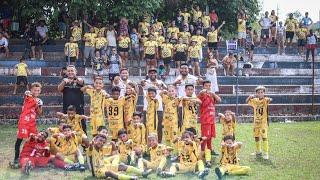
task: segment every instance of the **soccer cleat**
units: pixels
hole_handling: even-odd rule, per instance
[[[211,161],[206,161],[206,164],[205,164],[207,168],[211,168],[212,166]]]
[[[31,172],[32,166],[31,161],[28,161],[25,166],[24,170],[24,174],[26,175],[30,175],[30,170]]]
[[[171,172],[163,171],[158,175],[163,178],[175,177],[175,174]]]
[[[269,158],[269,155],[267,153],[263,155],[263,159],[266,160],[270,159]]]
[[[140,179],[136,176],[131,176],[130,180],[137,180]]]
[[[205,177],[209,174],[209,169],[207,168],[206,167],[203,171],[199,172],[198,177],[199,179],[203,179]]]
[[[159,176],[162,171],[162,169],[161,168],[157,168],[156,170],[156,174]]]
[[[78,169],[80,172],[84,172],[86,169],[87,168],[83,165],[80,165]]]
[[[255,152],[251,153],[252,156],[256,156],[256,158],[260,158],[262,155],[262,153],[260,152]]]
[[[219,156],[218,152],[217,154],[213,149],[211,152],[211,155],[215,156]]]
[[[66,171],[75,171],[79,169],[80,168],[80,164],[79,163],[75,163],[73,164],[67,165],[65,168]]]
[[[9,164],[10,168],[14,169],[18,169],[19,167],[19,160],[15,160],[14,162],[9,162]]]
[[[142,177],[145,178],[147,178],[150,173],[151,175],[152,169],[148,169],[146,170],[142,173]]]
[[[215,170],[215,172],[218,177],[218,179],[220,179],[224,176],[223,175],[219,167],[216,167]]]

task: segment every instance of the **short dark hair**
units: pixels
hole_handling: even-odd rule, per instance
[[[66,124],[67,125],[64,125],[62,129],[64,130],[70,128],[68,129],[72,129],[72,127],[70,125]]]
[[[40,133],[44,133],[45,134],[45,138],[47,138],[49,135],[47,131],[45,130],[41,130]]]
[[[133,116],[139,116],[141,119],[142,115],[141,112],[136,111],[136,112],[133,113]]]
[[[205,85],[203,84],[210,83],[211,85],[211,81],[207,80],[204,80],[202,84]]]
[[[121,90],[121,88],[117,86],[113,86],[115,87],[112,87],[111,92],[120,92]]]
[[[225,135],[227,136],[224,136],[223,140],[224,142],[230,139],[233,141],[234,141],[234,136],[230,135]]]
[[[23,57],[22,56],[19,60],[19,62],[25,61],[25,58]]]
[[[157,91],[155,87],[150,87],[146,90],[149,92],[153,92],[157,93]]]
[[[197,135],[197,132],[195,128],[191,127],[190,128],[186,128],[186,131],[188,131],[194,134],[195,135]]]
[[[59,125],[67,123],[63,120],[58,120],[58,123],[57,124]]]
[[[99,76],[95,76],[94,78],[94,82],[97,80],[102,80],[103,82],[103,77],[98,75]]]
[[[192,84],[186,84],[185,87],[186,90],[188,87],[193,87],[194,89],[194,85]]]
[[[103,130],[107,130],[107,131],[109,130],[105,127],[107,126],[99,126],[97,129],[98,133],[99,132]]]
[[[181,65],[180,63],[180,68],[183,66],[188,66],[188,64],[186,63],[182,63]]]
[[[74,105],[70,105],[67,107],[67,111],[76,111],[76,107]]]
[[[125,71],[129,71],[128,68],[121,68],[120,70],[120,74],[121,72],[127,70]]]
[[[106,141],[107,137],[103,134],[97,134],[94,139],[101,138],[105,139]]]
[[[122,135],[123,134],[127,134],[127,131],[123,128],[118,131],[118,136]]]

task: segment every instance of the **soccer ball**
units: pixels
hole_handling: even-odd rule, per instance
[[[37,98],[37,104],[38,106],[42,106],[43,105],[43,101],[39,98]]]

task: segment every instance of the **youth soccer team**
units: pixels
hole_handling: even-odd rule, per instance
[[[104,85],[103,78],[98,76],[94,80],[93,86],[88,85],[80,90],[89,95],[91,99],[90,110],[90,116],[78,115],[74,106],[69,106],[66,113],[56,112],[59,119],[58,126],[37,132],[36,118],[42,111],[43,102],[39,97],[42,87],[40,83],[32,83],[30,91],[26,91],[22,110],[18,124],[17,139],[15,145],[15,153],[14,162],[10,164],[14,167],[21,167],[22,172],[29,175],[31,168],[42,167],[47,167],[49,163],[56,167],[69,171],[85,171],[87,162],[93,176],[100,178],[131,179],[146,178],[150,173],[154,172],[160,177],[164,178],[173,177],[180,173],[192,172],[197,174],[198,178],[203,178],[208,175],[211,164],[211,155],[218,155],[213,149],[211,142],[216,137],[215,118],[215,104],[220,102],[221,98],[211,90],[211,81],[203,81],[203,89],[195,96],[195,86],[190,84],[185,85],[185,97],[177,97],[175,86],[168,86],[167,90],[163,90],[159,93],[162,98],[164,107],[163,122],[164,143],[158,140],[158,119],[157,110],[160,102],[156,98],[158,90],[153,87],[148,88],[145,95],[148,103],[144,122],[142,113],[136,111],[138,96],[133,84],[129,83],[126,86],[126,92],[124,96],[120,96],[121,89],[116,86],[112,87],[110,95],[103,89]],[[242,146],[241,142],[235,141],[236,134],[236,121],[235,114],[228,109],[224,114],[218,113],[222,127],[221,154],[220,165],[214,169],[219,179],[226,175],[246,175],[250,170],[250,166],[239,166],[238,152]],[[256,150],[254,154],[265,159],[269,159],[268,150],[268,106],[272,99],[265,96],[265,89],[262,85],[255,89],[256,94],[248,97],[246,101],[254,109],[254,123],[253,127],[256,144]],[[83,130],[81,124],[82,118],[90,121],[92,140]],[[197,120],[200,116],[200,133],[197,133]],[[25,141],[20,153],[20,147],[24,139]]]

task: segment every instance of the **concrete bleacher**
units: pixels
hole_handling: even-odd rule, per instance
[[[254,88],[258,85],[263,85],[267,87],[267,95],[274,99],[269,109],[270,116],[272,121],[283,121],[288,119],[296,121],[303,120],[312,120],[319,119],[320,111],[320,62],[315,62],[315,82],[314,97],[312,97],[312,62],[304,62],[304,57],[297,55],[297,48],[289,48],[284,56],[274,55],[278,50],[274,47],[269,48],[256,48],[253,65],[253,69],[242,69],[243,62],[240,62],[240,71],[238,93],[239,91],[239,121],[252,121],[252,108],[245,104],[245,100],[247,96],[254,93]],[[52,120],[55,116],[55,112],[62,110],[62,96],[57,90],[57,84],[61,82],[60,71],[65,64],[65,59],[63,55],[63,42],[59,42],[55,45],[48,45],[44,47],[45,55],[45,60],[28,60],[27,63],[33,76],[29,77],[29,82],[41,81],[44,85],[41,98],[44,102],[44,112],[39,119]],[[19,116],[23,99],[22,93],[24,89],[20,89],[18,95],[12,95],[13,89],[13,85],[16,79],[13,75],[13,66],[18,63],[18,59],[24,50],[24,45],[18,41],[10,46],[11,53],[11,57],[7,58],[0,58],[0,119],[0,123],[8,123],[14,122]],[[218,80],[222,102],[217,105],[217,112],[222,112],[228,109],[236,111],[236,77],[224,77],[222,66],[217,70]],[[129,63],[130,79],[139,83],[145,77],[144,62],[141,62],[141,67],[137,67],[137,61],[132,61]],[[78,67],[78,75],[84,78],[87,84],[92,84],[92,78],[89,72],[90,68]],[[173,69],[170,76],[166,78],[165,82],[171,85],[179,71]],[[142,91],[140,90],[137,110],[142,110]],[[89,113],[89,97],[85,95],[86,109],[86,113]],[[105,89],[110,89],[110,83],[106,75],[105,82]],[[220,51],[223,56],[226,52],[226,48],[221,46]],[[197,85],[196,90],[198,91],[202,88]],[[202,67],[202,75],[206,72]],[[312,108],[312,101],[315,103]]]

